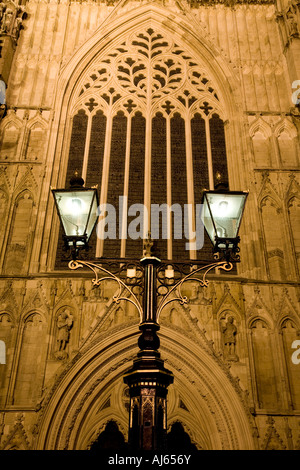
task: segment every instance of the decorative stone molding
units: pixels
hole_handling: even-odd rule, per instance
[[[21,413],[17,415],[15,424],[8,436],[4,441],[0,448],[0,450],[30,450],[30,446],[26,432],[24,426],[24,415]]]
[[[277,431],[275,427],[275,422],[273,418],[269,417],[267,420],[268,427],[267,430],[264,440],[262,444],[262,450],[286,450],[286,446]]]
[[[238,5],[269,5],[274,4],[274,0],[189,0],[190,5],[194,8],[200,6],[213,6],[218,4],[223,5],[227,7],[233,8]]]
[[[285,47],[288,47],[294,39],[300,39],[299,20],[299,4],[295,1],[290,1],[283,10],[277,12],[276,17],[279,24],[282,36],[283,43]]]
[[[15,43],[17,43],[23,24],[23,22],[27,16],[24,6],[19,5],[12,0],[6,2],[0,3],[0,35],[6,35],[11,37]]]

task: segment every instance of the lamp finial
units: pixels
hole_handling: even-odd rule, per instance
[[[215,190],[226,191],[230,190],[229,189],[229,186],[227,182],[223,179],[223,176],[221,172],[219,171],[217,171],[215,175],[216,179],[216,181]]]
[[[82,177],[80,177],[78,172],[77,169],[74,173],[74,175],[70,180],[70,187],[73,188],[82,188],[84,185],[84,181]]]

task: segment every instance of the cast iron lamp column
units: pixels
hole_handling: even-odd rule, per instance
[[[155,257],[144,257],[141,262],[145,269],[144,273],[145,279],[143,305],[143,318],[139,328],[142,332],[138,342],[140,350],[132,367],[124,377],[124,381],[129,387],[130,400],[129,431],[129,445],[130,449],[158,450],[162,451],[166,450],[167,416],[166,406],[167,388],[173,381],[173,374],[165,368],[159,352],[160,341],[157,332],[160,328],[157,322],[157,314],[156,269],[161,261]]]

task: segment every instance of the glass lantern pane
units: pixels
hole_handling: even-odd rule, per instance
[[[220,238],[235,238],[237,237],[247,193],[237,194],[227,193],[219,193],[206,193],[204,200],[204,206],[202,212],[202,218],[203,222],[212,242],[215,243],[215,234]]]
[[[95,204],[94,190],[78,191],[54,191],[55,198],[57,203],[59,213],[66,236],[70,237],[73,236],[82,236],[86,234],[89,236],[94,226],[91,220],[95,223],[95,213],[97,209],[97,201]],[[90,212],[91,203],[92,205],[92,211]],[[88,228],[90,233],[86,232]]]
[[[215,231],[210,211],[208,206],[206,197],[205,196],[201,213],[201,219],[204,226],[210,238],[212,243],[215,244]]]
[[[211,211],[215,224],[217,235],[222,238],[233,238],[237,237],[246,196],[246,194],[213,194],[208,196]]]
[[[86,232],[87,234],[87,240],[89,240],[98,217],[98,201],[96,195],[96,190],[94,193],[94,197],[92,203],[91,211],[89,220],[88,221]]]

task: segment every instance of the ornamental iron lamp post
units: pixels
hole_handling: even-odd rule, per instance
[[[160,342],[157,332],[160,328],[157,322],[157,268],[161,262],[157,257],[147,256],[140,261],[144,269],[144,288],[142,320],[139,327],[142,333],[138,341],[139,351],[132,367],[124,376],[124,381],[129,387],[130,401],[129,424],[129,444],[133,449],[154,450],[166,451],[166,441],[167,417],[166,406],[167,388],[173,381],[173,374],[166,369],[158,351]]]
[[[174,379],[172,372],[166,369],[158,351],[160,344],[158,334],[160,312],[171,302],[178,301],[185,305],[189,300],[182,295],[181,289],[184,282],[191,281],[199,282],[202,287],[209,285],[206,276],[208,272],[216,268],[229,271],[233,268],[232,262],[239,262],[238,233],[247,193],[239,192],[204,191],[201,218],[214,247],[215,262],[205,266],[198,260],[175,262],[170,260],[162,261],[152,254],[152,243],[150,234],[144,244],[144,256],[140,261],[123,258],[113,259],[99,258],[97,263],[77,259],[81,248],[86,248],[99,214],[97,211],[98,203],[96,188],[84,189],[84,181],[76,175],[70,182],[70,188],[60,190],[52,189],[57,209],[64,233],[65,248],[71,251],[72,260],[68,263],[71,270],[86,267],[93,271],[95,276],[92,282],[96,288],[103,280],[112,280],[119,286],[112,300],[117,303],[124,299],[135,305],[140,315],[140,328],[141,334],[138,340],[139,351],[133,365],[124,376],[123,380],[129,387],[130,400],[128,445],[132,450],[165,451],[167,434],[167,389]],[[202,277],[198,277],[202,270]],[[142,302],[138,301],[141,296]]]

